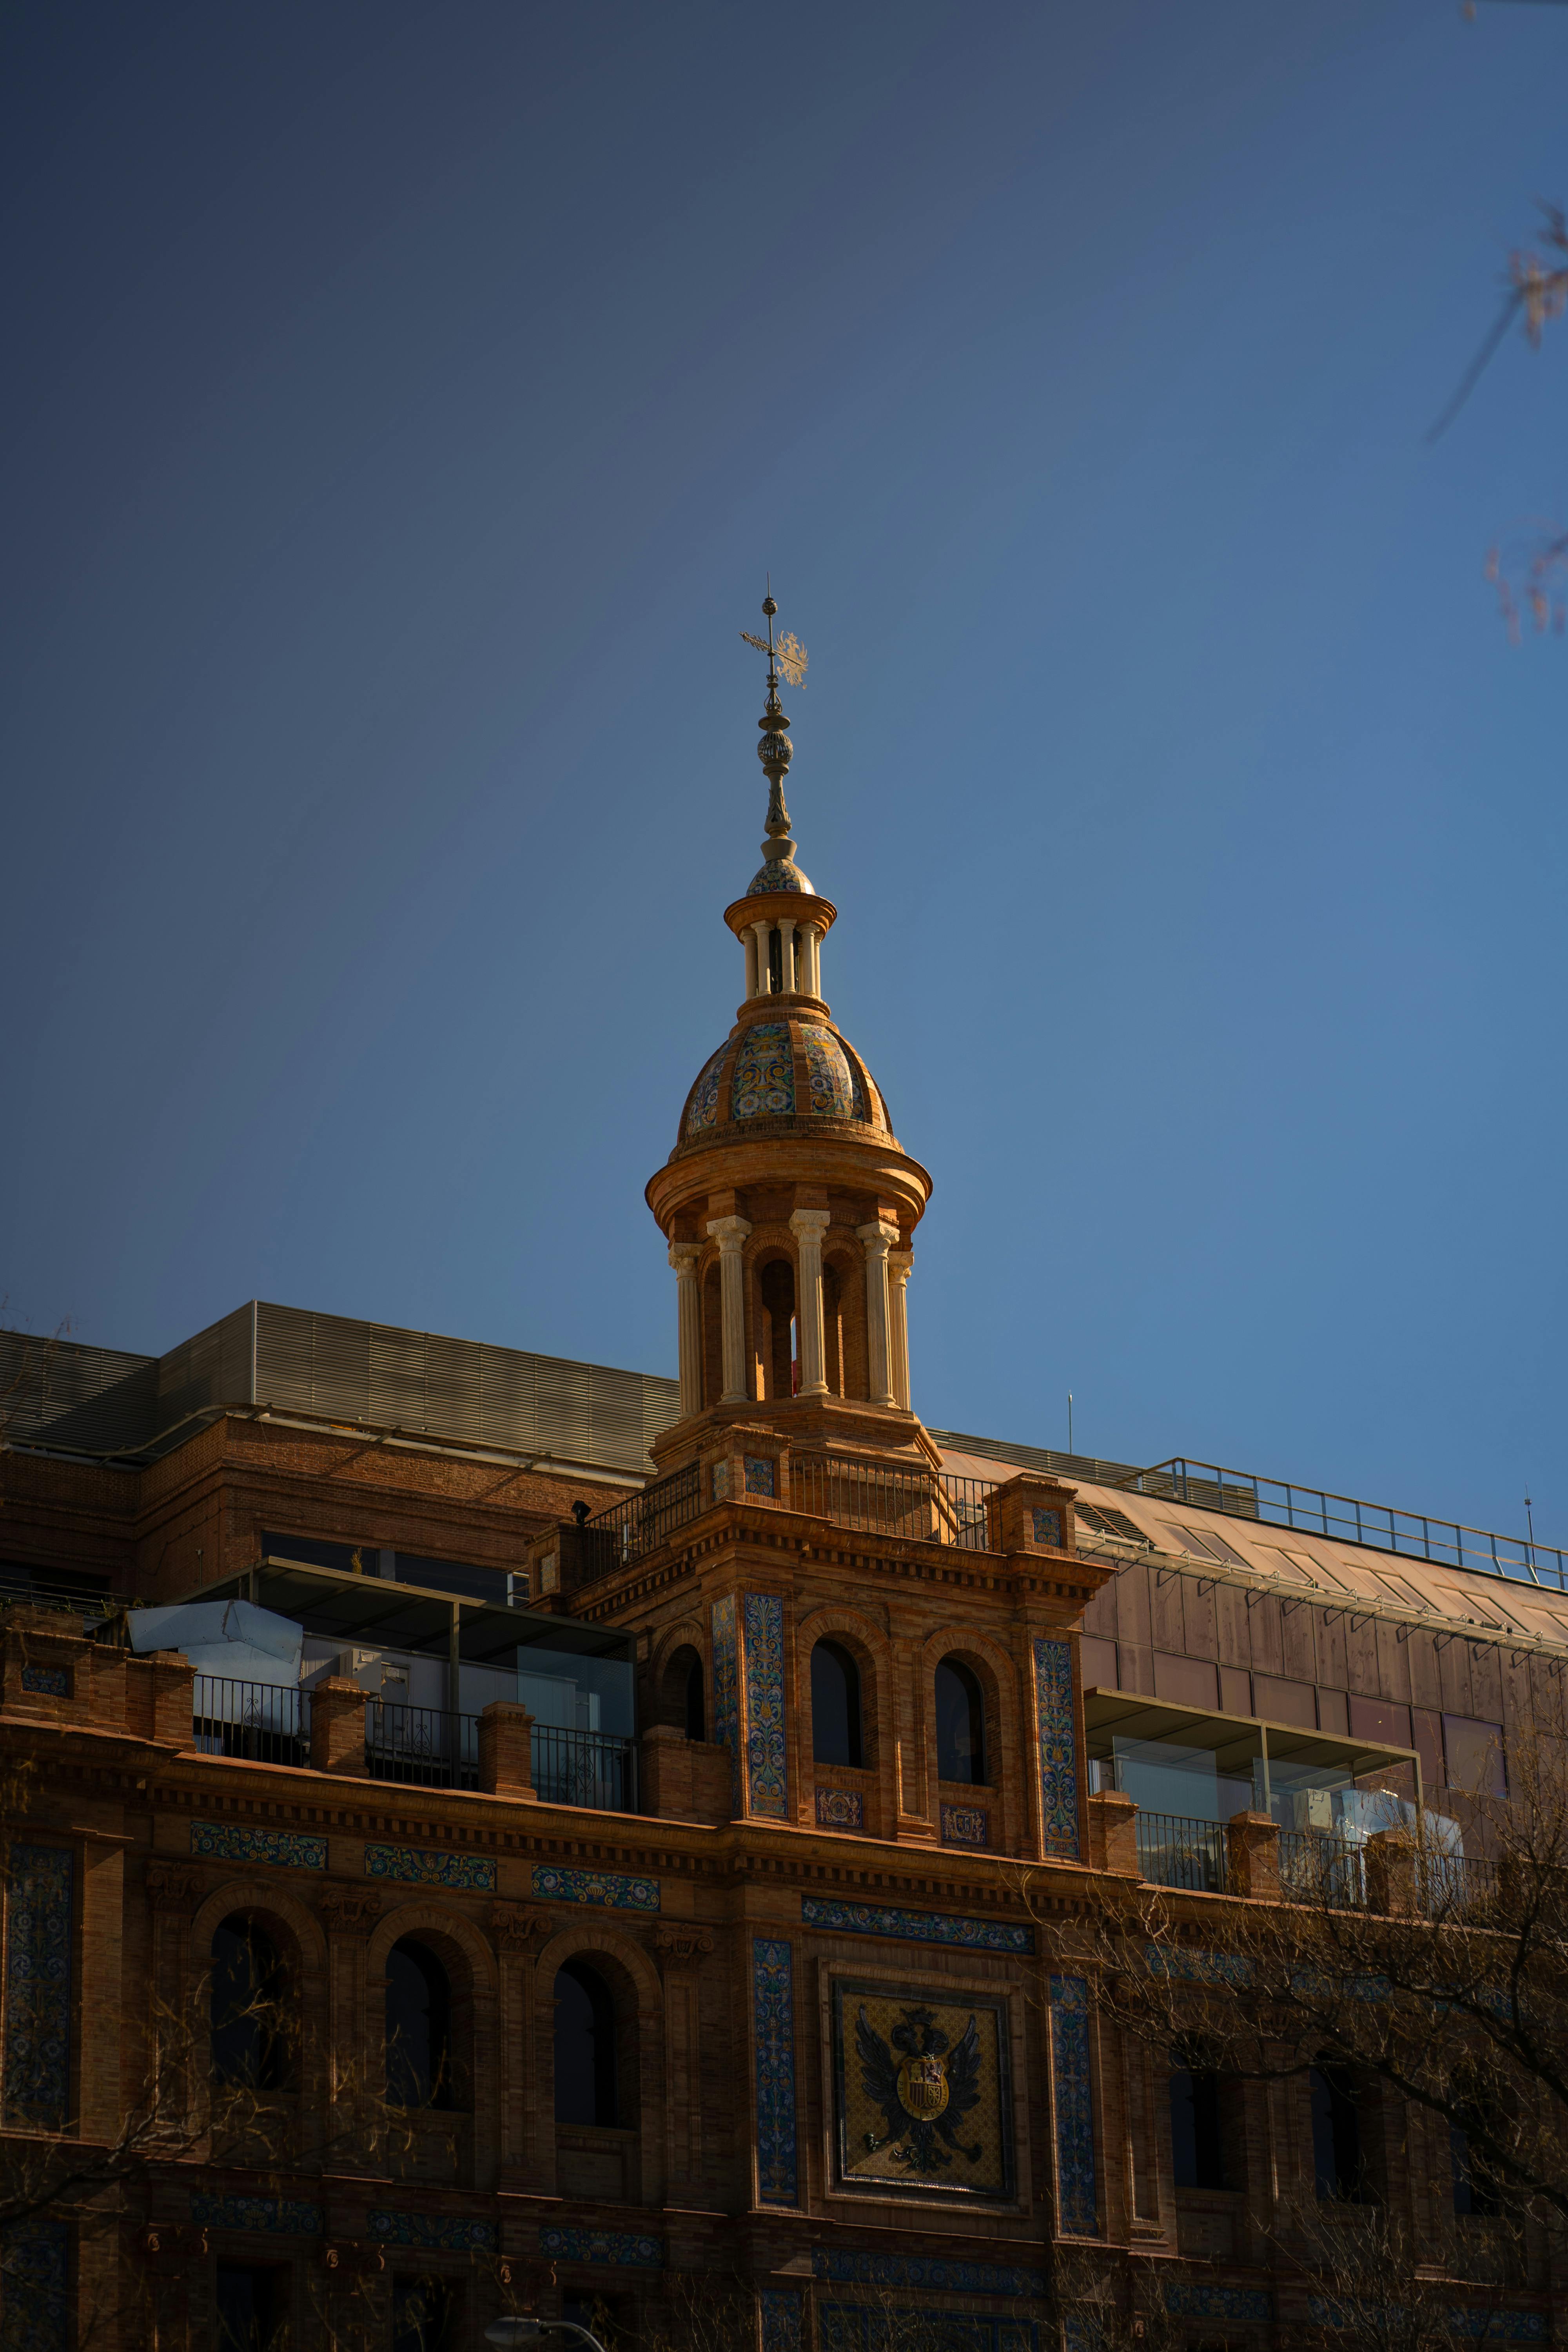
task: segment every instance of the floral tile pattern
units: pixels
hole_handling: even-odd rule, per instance
[[[67,2352],[72,2335],[68,2326],[69,2236],[67,2223],[34,2217],[8,2227],[0,2236],[0,2253],[5,2273],[5,2300],[0,2320],[0,2344],[5,2352]]]
[[[327,1842],[324,1837],[232,1824],[192,1823],[190,1847],[192,1855],[324,1871],[327,1867]]]
[[[856,1082],[847,1058],[837,1040],[829,1030],[814,1024],[801,1024],[800,1034],[808,1073],[812,1113],[847,1120],[864,1114],[855,1109]]]
[[[864,1800],[861,1791],[818,1787],[816,1791],[816,1816],[819,1825],[839,1831],[858,1831],[864,1828]]]
[[[721,1073],[731,1045],[728,1038],[704,1066],[694,1085],[689,1101],[685,1123],[685,1132],[690,1136],[714,1125],[717,1121]]]
[[[755,2034],[758,2151],[758,2192],[761,2201],[794,2205],[797,2200],[796,2116],[793,2041],[793,1948],[788,1940],[756,1936],[753,1939],[753,1997]]]
[[[383,2242],[438,2251],[495,2250],[498,2243],[497,2225],[492,2221],[378,2208],[368,2212],[367,2221],[370,2238]]]
[[[456,1891],[494,1893],[497,1881],[496,1862],[486,1857],[382,1843],[367,1843],[364,1850],[364,1866],[367,1876],[411,1884],[441,1886]]]
[[[780,891],[795,892],[816,895],[808,880],[793,860],[770,859],[759,869],[748,887],[747,896],[761,895]]]
[[[1062,1542],[1061,1516],[1059,1510],[1054,1507],[1037,1507],[1032,1509],[1033,1540],[1037,1544],[1060,1549]]]
[[[5,1970],[4,2121],[8,2126],[62,2131],[68,2123],[70,2102],[72,1977],[75,1862],[68,1849],[18,1843],[10,1849],[9,1882],[5,1889],[6,1940]]]
[[[1097,2234],[1097,2189],[1090,2074],[1088,1988],[1082,1977],[1054,1975],[1049,1979],[1053,2089],[1056,2120],[1058,2222],[1061,2233],[1091,2237]]]
[[[931,1943],[955,1948],[1026,1955],[1034,1949],[1033,1929],[1023,1925],[823,1898],[802,1896],[802,1925],[824,1929]]]
[[[776,1492],[776,1465],[771,1457],[745,1455],[743,1461],[746,1493],[773,1497]]]
[[[21,1680],[24,1693],[68,1698],[70,1695],[70,1675],[68,1668],[25,1664],[22,1670]]]
[[[763,2287],[760,2292],[762,2352],[802,2352],[805,2343],[803,2297],[799,2290],[791,2288]]]
[[[1040,1774],[1042,1841],[1045,1853],[1075,1859],[1079,1855],[1078,1780],[1070,1646],[1066,1641],[1041,1637],[1034,1642],[1037,1723]]]
[[[985,1848],[988,1843],[988,1815],[985,1808],[959,1806],[942,1802],[940,1806],[940,1833],[942,1843],[974,1848]]]
[[[749,1811],[755,1816],[781,1820],[786,1817],[787,1791],[784,1681],[784,1612],[780,1596],[747,1594],[743,1601],[744,1662],[747,1717],[746,1756]]]
[[[713,1601],[711,1612],[714,1742],[729,1748],[731,1759],[731,1804],[736,1815],[741,1811],[741,1790],[739,1738],[738,1653],[736,1610],[734,1596],[726,1596]]]
[[[539,2252],[546,2260],[661,2270],[666,2259],[663,2241],[653,2236],[563,2225],[542,2224],[539,2232]]]
[[[1273,2317],[1273,2296],[1268,2290],[1222,2287],[1174,2280],[1164,2284],[1163,2300],[1166,2311],[1174,2315],[1268,2324]],[[1311,2315],[1321,2325],[1318,2313]]]
[[[932,2292],[991,2294],[1011,2297],[1041,2296],[1046,2293],[1045,2273],[1034,2268],[820,2248],[812,2253],[814,2276],[838,2284],[862,2284],[892,2288],[923,2288]]]
[[[742,1039],[731,1086],[731,1117],[738,1120],[763,1115],[794,1114],[795,1107],[794,1062],[787,1023],[753,1024]]]
[[[660,1883],[656,1879],[588,1869],[535,1865],[531,1877],[532,1893],[538,1897],[592,1906],[658,1913],[660,1908]]]
[[[238,2194],[218,2195],[193,2192],[190,2208],[192,2221],[207,2227],[298,2235],[319,2235],[322,2228],[322,2212],[319,2205],[307,2200]]]

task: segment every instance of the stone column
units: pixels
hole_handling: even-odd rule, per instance
[[[907,1317],[907,1286],[912,1268],[912,1252],[907,1249],[890,1249],[888,1261],[889,1280],[890,1376],[895,1402],[907,1411],[911,1409]]]
[[[698,1413],[701,1408],[701,1349],[700,1305],[696,1269],[701,1252],[699,1244],[671,1244],[668,1259],[678,1278],[678,1312],[679,1406],[682,1418]]]
[[[755,943],[757,971],[756,994],[761,995],[771,992],[771,980],[769,963],[769,939],[770,924],[765,920],[759,920],[751,926]]]
[[[830,1222],[830,1211],[797,1208],[791,1216],[790,1225],[797,1239],[798,1272],[796,1307],[800,1351],[800,1392],[801,1396],[828,1394],[825,1373],[825,1349],[822,1252],[823,1234]]]
[[[821,996],[819,955],[822,934],[816,926],[808,924],[804,927],[803,939],[805,956],[804,987],[805,992],[816,997]]]
[[[721,1252],[721,1288],[723,1386],[720,1403],[746,1402],[748,1394],[745,1379],[745,1325],[742,1245],[752,1228],[747,1221],[736,1215],[710,1221],[707,1231],[718,1241]]]
[[[865,1249],[868,1382],[871,1402],[889,1406],[896,1402],[890,1381],[889,1343],[889,1251],[899,1237],[898,1226],[878,1221],[856,1229]]]
[[[746,974],[744,994],[749,999],[760,993],[757,979],[756,944],[753,929],[748,929],[742,936]]]
[[[794,918],[781,917],[778,927],[781,934],[781,976],[784,992],[788,992],[795,990],[796,979],[795,965],[795,921]]]

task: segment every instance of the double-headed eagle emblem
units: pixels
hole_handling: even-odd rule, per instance
[[[974,2163],[984,2154],[981,2143],[965,2147],[957,2137],[957,2125],[979,2103],[980,2045],[973,2014],[955,2048],[930,2009],[905,2008],[888,2042],[871,2026],[863,2004],[857,2014],[856,2039],[864,2090],[888,2118],[889,2135],[865,2134],[867,2147],[871,2154],[891,2143],[891,2157],[912,2171],[930,2174],[948,2168],[955,2152]]]

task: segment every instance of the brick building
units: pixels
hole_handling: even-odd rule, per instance
[[[822,949],[836,913],[795,864],[782,787],[790,752],[772,666],[760,748],[772,789],[762,869],[724,917],[743,952],[745,1000],[700,1073],[647,1198],[676,1274],[678,1382],[253,1304],[160,1360],[5,1337],[0,1363],[9,1438],[0,1522],[0,1763],[36,1768],[8,1829],[0,2126],[13,2176],[45,2146],[109,2147],[183,2020],[194,2037],[174,2147],[112,2194],[29,2217],[5,2239],[4,2345],[473,2347],[498,2310],[603,2311],[628,2340],[680,2317],[682,2292],[745,2282],[760,2352],[877,2352],[895,2312],[921,2312],[961,2352],[1037,2346],[1046,2249],[1067,2239],[1097,2254],[1111,2292],[1177,2315],[1199,2343],[1265,2347],[1293,2310],[1266,2236],[1272,2200],[1321,2174],[1309,2097],[1250,2093],[1222,2148],[1193,2123],[1191,2084],[1094,2026],[1072,1932],[1106,1871],[1177,1885],[1194,1906],[1232,1901],[1237,1840],[1362,1839],[1373,1793],[1465,1813],[1448,1791],[1505,1769],[1509,1740],[1568,1653],[1560,1554],[1180,1459],[1147,1469],[928,1430],[912,1411],[905,1295],[931,1179],[897,1140],[877,1084],[821,997]],[[1422,2226],[1458,2195],[1450,2152],[1418,2120],[1384,2137],[1383,2194]],[[142,1620],[189,1603],[229,1629],[293,1628],[288,1670],[229,1674],[184,1618]],[[1542,2252],[1510,2298],[1512,2337],[1549,2335],[1552,2281]],[[248,2157],[218,2129],[225,2087],[244,2078],[272,2135]],[[264,1976],[289,2025],[264,2046],[224,2000]],[[357,2136],[342,2116],[356,2100],[399,2129]]]

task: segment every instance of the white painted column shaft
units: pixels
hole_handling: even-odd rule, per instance
[[[907,1287],[912,1268],[912,1252],[906,1249],[890,1250],[888,1262],[889,1281],[891,1382],[895,1402],[906,1411],[910,1410],[910,1382],[907,1313]]]
[[[745,1328],[742,1245],[752,1228],[746,1220],[733,1216],[709,1221],[708,1231],[719,1243],[721,1253],[721,1294],[723,1387],[721,1403],[746,1402],[748,1394],[745,1379]]]
[[[865,1248],[868,1382],[871,1402],[889,1406],[896,1402],[890,1381],[889,1349],[889,1250],[899,1236],[897,1225],[875,1222],[856,1229]]]
[[[823,1235],[831,1220],[826,1210],[795,1210],[789,1222],[797,1240],[798,1269],[796,1309],[800,1352],[800,1395],[824,1395],[828,1393],[825,1374],[825,1341],[822,1253]]]
[[[700,1412],[701,1406],[700,1302],[696,1270],[701,1248],[694,1244],[676,1244],[669,1246],[668,1260],[678,1278],[678,1322],[679,1399],[682,1418]]]

